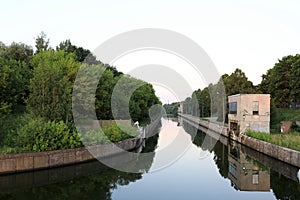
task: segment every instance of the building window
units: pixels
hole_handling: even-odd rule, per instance
[[[230,103],[229,104],[229,114],[237,114],[237,102],[232,102]]]
[[[259,115],[259,102],[258,101],[254,101],[253,104],[253,115]]]
[[[252,174],[252,184],[256,185],[259,184],[259,171],[253,171]]]

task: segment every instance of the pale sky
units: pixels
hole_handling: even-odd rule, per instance
[[[23,1],[9,0],[11,1],[2,1],[1,6],[0,19],[2,27],[0,34],[0,40],[8,45],[13,41],[22,42],[34,46],[34,39],[41,31],[45,32],[50,40],[50,45],[54,47],[64,40],[70,39],[73,44],[87,48],[92,51],[103,42],[115,35],[138,28],[159,28],[168,29],[183,34],[198,43],[210,57],[216,66],[220,74],[231,73],[237,68],[241,68],[255,85],[261,81],[261,75],[274,66],[276,61],[286,55],[300,53],[300,1],[294,0],[251,0],[246,1],[238,0],[187,0],[183,1],[167,0],[129,0],[91,1],[67,0],[35,1],[31,0]],[[124,71],[122,67],[136,66],[139,61],[132,59],[128,61],[119,61],[121,66],[116,65],[120,71]],[[203,80],[196,80],[191,76],[187,75],[189,80],[194,80],[192,89],[203,88]],[[161,55],[156,57],[155,64],[159,63]]]

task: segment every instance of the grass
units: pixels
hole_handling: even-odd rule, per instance
[[[278,134],[269,134],[258,132],[251,131],[247,131],[246,134],[251,137],[258,139],[274,144],[284,147],[300,151],[300,133],[295,132],[291,132],[282,134],[276,133]]]

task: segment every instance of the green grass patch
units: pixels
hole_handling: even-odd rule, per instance
[[[258,132],[251,131],[247,131],[246,134],[247,135],[254,138],[261,140],[284,147],[300,151],[300,133],[294,132],[285,133],[269,134]]]

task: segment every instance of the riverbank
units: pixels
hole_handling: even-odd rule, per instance
[[[90,152],[97,152],[98,158],[102,158],[110,156],[116,155],[124,151],[129,151],[139,147],[142,143],[143,138],[131,138],[116,143],[102,144],[71,149],[63,150],[58,150],[41,152],[23,153],[4,154],[0,155],[0,174],[4,174],[20,172],[36,170],[50,168],[79,163],[90,161],[96,159]]]
[[[17,172],[32,171],[37,170],[57,167],[69,165],[86,162],[94,160],[98,158],[104,158],[114,156],[118,155],[125,151],[130,151],[138,148],[142,146],[144,141],[156,134],[158,129],[157,129],[160,125],[160,118],[158,118],[144,128],[142,133],[136,137],[127,139],[114,143],[92,145],[83,147],[70,149],[39,152],[21,153],[0,154],[0,174],[19,173]]]
[[[240,137],[235,138],[231,138],[231,139],[251,148],[276,159],[297,167],[300,167],[300,152],[292,149],[287,148],[274,144],[273,144],[260,140],[245,135],[241,135]],[[179,114],[182,118],[188,121],[193,124],[207,128],[213,131],[226,137],[229,137],[228,132],[228,126],[206,121],[203,121],[196,117],[189,115],[185,115]]]

